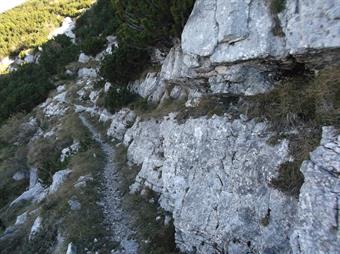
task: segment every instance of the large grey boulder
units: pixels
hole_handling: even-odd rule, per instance
[[[127,129],[132,126],[136,118],[136,114],[134,112],[127,108],[123,108],[112,116],[112,121],[110,126],[108,130],[107,131],[107,135],[119,141],[121,141],[122,140]]]
[[[301,54],[310,49],[319,50],[330,48],[339,48],[340,44],[340,0],[303,0],[295,1],[291,0],[286,2],[286,9],[282,18],[283,30],[286,36],[286,46],[291,54]]]
[[[40,231],[41,233],[43,219],[42,218],[41,216],[38,216],[35,220],[31,228],[30,234],[29,236],[29,240],[32,240]]]
[[[97,71],[96,69],[90,68],[81,68],[78,72],[78,77],[81,78],[96,78],[98,76]]]
[[[77,253],[77,249],[76,245],[75,245],[71,242],[70,244],[69,242],[67,249],[66,254],[75,254]]]
[[[47,190],[40,184],[42,183],[38,183],[28,190],[24,192],[18,197],[13,201],[11,202],[10,206],[12,206],[19,203],[23,201],[32,201],[35,203],[39,203],[46,198],[47,194]]]
[[[278,166],[288,159],[288,143],[284,141],[274,147],[267,144],[267,140],[270,136],[266,124],[244,119],[230,120],[226,117],[221,117],[190,119],[183,124],[178,124],[171,116],[160,122],[154,120],[143,122],[138,122],[125,134],[125,144],[129,145],[128,152],[128,160],[143,166],[136,179],[136,183],[131,187],[133,191],[141,190],[143,186],[147,186],[161,194],[160,203],[163,208],[173,213],[174,223],[176,230],[176,243],[184,252],[209,253],[216,253],[217,249],[235,253],[241,249],[249,251],[255,250],[264,253],[288,253],[290,250],[288,237],[291,233],[296,207],[296,200],[283,194],[269,186],[270,179],[276,176]],[[268,217],[268,223],[261,224],[262,219]]]
[[[264,58],[283,58],[289,54],[303,54],[310,51],[338,48],[340,44],[340,38],[339,33],[340,25],[338,21],[340,15],[339,0],[317,0],[313,1],[305,0],[287,0],[283,12],[278,14],[273,12],[270,8],[270,1],[256,0],[198,0],[182,34],[182,46],[184,53],[205,57],[209,56],[212,63],[222,63]],[[281,37],[274,33],[275,28],[282,30]]]
[[[49,194],[57,192],[67,179],[70,175],[72,172],[71,170],[67,169],[56,172],[53,176],[53,180],[51,186],[49,188]]]
[[[215,18],[216,14],[216,0],[197,0],[191,15],[188,20],[182,34],[182,47],[185,52],[202,56],[207,56],[211,55],[214,51],[217,45],[218,29],[218,25]]]
[[[313,151],[310,155],[310,160],[305,161],[301,168],[305,178],[305,182],[302,186],[299,199],[298,214],[298,221],[291,238],[291,244],[294,253],[339,253],[340,247],[339,236],[340,238],[339,223],[339,210],[340,204],[339,200],[340,194],[340,181],[339,177],[340,169],[340,136],[338,131],[331,127],[323,127],[323,135],[320,146]]]

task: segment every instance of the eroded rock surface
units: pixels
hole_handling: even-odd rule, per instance
[[[198,0],[182,34],[182,46],[185,53],[207,57],[208,55],[212,63],[232,62],[267,57],[280,58],[285,57],[288,53],[295,54],[301,54],[312,49],[316,50],[321,49],[340,47],[339,29],[340,25],[338,21],[340,13],[339,2],[332,0],[317,0],[312,3],[307,0],[296,1],[292,0],[286,1],[284,9],[281,13],[276,13],[271,10],[270,1],[255,0],[251,1],[247,0],[232,1],[216,0]],[[278,36],[276,29],[282,30]]]
[[[340,169],[340,136],[338,131],[331,127],[323,127],[323,135],[320,146],[313,151],[310,155],[310,160],[304,162],[301,168],[305,178],[305,182],[302,187],[299,199],[298,212],[298,220],[294,232],[291,237],[291,243],[294,253],[338,253],[340,249],[339,213],[340,203],[339,199],[340,193],[340,181],[339,177]]]
[[[201,118],[188,120],[183,124],[179,124],[170,117],[160,122],[155,120],[143,122],[137,121],[133,127],[127,131],[124,142],[128,147],[128,158],[131,162],[142,165],[142,169],[137,177],[136,182],[132,187],[133,191],[141,190],[145,185],[161,194],[160,203],[162,207],[173,213],[174,221],[176,228],[176,241],[181,250],[189,252],[195,250],[199,253],[214,253],[218,250],[233,253],[239,253],[235,250],[242,248],[249,251],[284,253],[290,252],[288,236],[291,232],[296,210],[296,200],[286,196],[278,191],[269,187],[270,179],[277,174],[277,167],[288,159],[288,144],[286,140],[274,147],[265,143],[271,135],[265,123],[258,123],[244,119],[230,120],[226,117]],[[269,212],[270,216],[268,225],[261,225],[261,220],[266,217]]]

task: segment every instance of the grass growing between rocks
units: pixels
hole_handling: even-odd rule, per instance
[[[29,117],[22,114],[18,114],[7,120],[6,123],[1,126],[0,131],[0,210],[0,220],[7,226],[11,223],[16,213],[15,209],[8,209],[9,203],[26,190],[27,186],[29,185],[28,180],[25,176],[28,172],[27,157],[26,159],[27,151],[27,143],[34,133],[35,130],[25,127],[24,123],[28,120]],[[17,181],[12,178],[18,171],[24,174],[24,178]]]
[[[123,187],[123,191],[125,195],[123,199],[123,205],[126,210],[130,211],[133,225],[134,225],[137,232],[137,238],[140,244],[140,254],[165,254],[163,253],[171,254],[180,253],[176,250],[175,237],[175,229],[171,221],[168,225],[164,225],[164,216],[167,214],[157,205],[158,197],[152,190],[148,189],[145,195],[133,194],[129,194],[129,187],[134,181],[137,174],[140,169],[138,166],[128,166],[126,157],[127,153],[126,148],[122,145],[117,148],[116,157],[118,161],[118,169],[124,180]]]
[[[62,235],[66,238],[63,247],[65,253],[67,244],[71,242],[76,245],[79,252],[82,253],[88,251],[94,252],[99,250],[104,253],[108,253],[115,247],[115,243],[110,241],[109,234],[103,224],[103,215],[101,207],[97,204],[100,200],[100,196],[98,186],[100,186],[100,178],[101,171],[104,166],[105,158],[99,146],[94,143],[89,149],[76,155],[70,160],[69,167],[72,171],[72,176],[69,180],[58,193],[50,197],[44,205],[42,213],[44,217],[53,222],[58,221],[58,232],[62,232]],[[93,181],[87,182],[86,186],[76,189],[73,184],[79,177],[86,175],[93,176]],[[77,200],[81,205],[80,210],[71,210],[68,200]]]
[[[158,105],[154,105],[150,104],[144,99],[140,98],[135,102],[130,104],[129,107],[136,112],[136,114],[144,120],[153,119],[161,119],[166,116],[170,113],[178,113],[175,118],[179,123],[181,123],[190,118],[198,118],[204,116],[211,117],[214,115],[220,116],[225,114],[223,113],[231,112],[230,110],[234,104],[238,103],[238,97],[234,96],[226,95],[206,95],[199,99],[198,104],[194,107],[185,107],[186,100],[175,100],[169,99],[164,101]]]
[[[286,0],[268,0],[269,7],[273,21],[273,24],[272,31],[275,36],[283,37],[285,35],[282,28],[281,22],[278,16],[281,12],[283,12],[286,6]]]
[[[103,222],[103,216],[102,207],[97,203],[101,200],[99,189],[101,178],[101,172],[104,166],[105,159],[101,149],[92,139],[91,133],[81,124],[79,117],[75,114],[69,113],[61,119],[62,125],[46,119],[37,119],[40,123],[45,122],[46,127],[45,131],[49,131],[58,125],[57,138],[51,143],[48,138],[38,140],[30,149],[34,149],[28,157],[31,163],[41,163],[45,161],[51,161],[51,155],[58,163],[60,156],[60,149],[72,144],[74,140],[80,141],[81,147],[78,153],[69,157],[58,170],[69,168],[72,172],[70,176],[56,193],[50,194],[40,205],[27,202],[21,202],[11,207],[5,205],[0,211],[0,218],[7,228],[15,223],[16,217],[26,211],[31,211],[40,208],[23,226],[16,226],[13,234],[0,241],[1,253],[23,253],[28,254],[65,253],[68,243],[73,242],[77,247],[79,253],[101,251],[101,253],[109,253],[116,246],[111,240]],[[38,215],[43,218],[42,229],[30,242],[28,236],[34,220]],[[90,180],[77,189],[74,185],[81,176],[87,176]],[[69,203],[70,200],[76,200],[82,207],[78,210],[72,210]],[[18,134],[9,131],[5,133],[8,139],[15,140]],[[49,172],[50,168],[42,167],[51,177],[53,172]],[[22,189],[14,197],[18,196],[26,189],[27,185]],[[16,152],[0,150],[6,154]],[[11,146],[5,148],[11,150]],[[51,150],[57,152],[47,152]]]
[[[294,161],[285,163],[280,167],[278,177],[272,180],[271,184],[283,192],[294,196],[298,196],[300,188],[304,181],[303,176],[299,169],[303,161],[309,158],[309,153],[316,148],[319,144],[321,136],[321,127],[332,125],[338,128],[340,127],[340,71],[339,66],[327,68],[321,71],[314,76],[309,73],[302,75],[292,76],[285,79],[272,91],[267,94],[249,97],[244,98],[244,102],[241,110],[251,118],[257,118],[262,121],[267,120],[270,122],[272,130],[278,134],[268,141],[274,143],[283,138],[290,140],[290,152],[294,157]]]
[[[281,13],[282,12],[283,12],[286,7],[286,0],[269,0],[270,8],[272,13],[277,14]]]

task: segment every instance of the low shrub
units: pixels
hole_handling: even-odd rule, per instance
[[[86,39],[81,43],[81,49],[85,54],[95,56],[102,51],[105,47],[106,43],[106,39],[102,37],[90,37]]]
[[[110,0],[98,0],[95,4],[82,15],[77,19],[75,32],[78,42],[83,42],[89,38],[95,38],[99,36],[104,38],[109,35],[113,34],[117,26],[116,21],[115,13],[113,7]]]
[[[299,195],[300,188],[304,180],[303,176],[299,169],[303,161],[309,158],[309,153],[315,149],[319,144],[321,136],[321,127],[329,125],[340,127],[340,76],[339,66],[327,68],[321,71],[315,76],[305,71],[303,75],[301,72],[293,73],[281,81],[281,83],[269,93],[245,98],[244,105],[240,107],[242,112],[253,118],[257,118],[262,121],[267,120],[270,122],[272,130],[279,134],[274,139],[279,140],[286,137],[290,142],[289,151],[294,157],[294,161],[283,164],[279,169],[278,176],[271,181],[271,185],[290,195],[297,196]],[[299,130],[299,135],[289,134],[291,130]],[[289,133],[283,136],[282,133]]]
[[[11,54],[17,54],[23,50],[36,47],[41,45],[47,41],[47,37],[51,30],[60,24],[64,18],[69,16],[74,17],[80,14],[83,9],[90,7],[94,0],[60,0],[56,1],[44,0],[30,0],[23,4],[4,13],[1,13],[0,18],[0,59]]]
[[[0,106],[0,124],[13,114],[20,112],[28,113],[36,106],[46,100],[49,92],[54,87],[50,80],[50,75],[54,75],[59,73],[63,73],[66,65],[72,61],[77,59],[79,52],[78,47],[72,43],[70,39],[64,35],[59,35],[42,46],[43,50],[38,64],[27,64],[20,66],[18,70],[4,75],[0,75],[0,99],[2,102]]]
[[[148,64],[150,59],[149,55],[147,51],[143,49],[131,48],[126,45],[122,45],[118,48],[114,49],[112,55],[106,56],[101,66],[100,72],[103,77],[113,83],[127,84],[131,80],[137,79],[142,71],[143,71]]]
[[[60,160],[60,152],[52,140],[41,139],[34,142],[30,148],[27,156],[29,165],[32,165],[38,169],[38,176],[42,183],[47,186],[51,184],[53,175],[59,170],[63,170],[66,162],[62,163]]]
[[[286,5],[286,0],[269,0],[270,2],[270,8],[272,13],[275,14],[281,13],[285,9]]]
[[[173,35],[180,38],[181,36],[182,31],[186,23],[188,18],[190,15],[195,2],[195,0],[174,0],[172,1],[172,5],[170,8],[173,19],[173,24],[172,31]]]
[[[0,99],[1,103],[0,108],[0,124],[5,120],[11,115],[18,112],[28,112],[32,110],[35,106],[43,102],[47,97],[48,93],[53,87],[52,83],[49,81],[47,72],[39,66],[34,64],[28,64],[19,68],[19,70],[15,72],[0,76]]]
[[[47,73],[51,75],[59,73],[64,71],[65,66],[69,63],[76,60],[80,52],[79,48],[74,44],[72,42],[67,36],[63,35],[58,35],[53,39],[49,41],[42,46],[43,51],[39,61],[40,66],[45,69]]]
[[[139,78],[145,69],[151,65],[150,60],[150,53],[153,47],[170,48],[173,43],[173,37],[179,37],[186,21],[193,7],[194,0],[168,1],[159,0],[155,1],[112,0],[113,8],[115,15],[115,33],[118,39],[119,48],[115,49],[112,55],[106,57],[102,64],[101,71],[102,76],[113,83],[127,84],[130,81]]]
[[[131,103],[136,100],[137,96],[129,91],[129,89],[125,86],[120,86],[118,87],[114,86],[116,87],[111,87],[107,94],[105,94],[104,101],[104,106],[112,113],[113,113],[121,109],[122,107],[127,106]]]

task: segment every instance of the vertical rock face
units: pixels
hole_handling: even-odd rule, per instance
[[[282,18],[283,29],[286,35],[286,46],[291,54],[299,54],[303,53],[308,49],[316,49],[335,48],[340,46],[340,21],[339,23],[340,16],[340,0],[316,0],[312,1],[306,0],[300,0],[298,1],[287,1],[287,4],[285,14]]]
[[[278,168],[282,163],[293,160],[294,154],[288,154],[288,141],[282,141],[274,147],[266,142],[273,134],[266,123],[261,123],[238,116],[234,118],[220,117],[189,119],[180,124],[175,119],[175,115],[171,114],[163,119],[143,121],[138,117],[134,125],[124,134],[124,143],[128,148],[128,161],[140,165],[141,170],[130,190],[138,192],[147,186],[160,194],[160,205],[168,211],[172,212],[176,229],[176,243],[181,250],[188,253],[339,253],[339,205],[340,137],[332,128],[325,128],[321,146],[311,153],[311,159],[303,163],[301,170],[305,177],[299,200],[288,196],[271,187],[270,180],[278,174]],[[174,47],[164,61],[160,72],[149,75],[146,79],[131,85],[139,94],[153,102],[159,102],[166,98],[186,98],[188,106],[195,105],[194,101],[204,95],[228,94],[233,96],[254,95],[265,93],[273,88],[278,70],[289,65],[289,55],[304,63],[316,57],[315,52],[326,52],[336,58],[333,50],[340,48],[340,0],[286,0],[284,9],[278,14],[271,7],[271,1],[257,0],[197,0],[192,13],[183,31],[181,44]]]
[[[138,190],[141,185],[145,185],[161,193],[160,203],[162,207],[173,213],[176,229],[176,241],[181,250],[188,252],[195,250],[199,253],[214,253],[219,250],[231,253],[239,253],[238,250],[283,253],[289,252],[289,243],[287,237],[290,233],[297,201],[268,186],[270,179],[276,175],[277,167],[288,159],[288,151],[287,142],[283,142],[274,147],[269,146],[266,142],[270,135],[267,130],[266,124],[253,121],[241,120],[230,120],[225,117],[215,117],[211,119],[202,118],[189,120],[183,124],[179,124],[170,117],[158,123],[154,120],[145,122],[138,122],[125,134],[125,144],[130,144],[128,150],[128,157],[130,161],[142,165],[136,184],[132,186],[133,190]],[[268,221],[261,224],[265,217]]]
[[[182,35],[182,45],[184,53],[207,57],[209,56],[212,63],[231,62],[269,57],[276,58],[281,58],[291,54],[300,54],[310,50],[316,50],[339,47],[340,43],[339,31],[340,25],[338,21],[340,15],[339,0],[318,0],[314,1],[304,0],[287,0],[282,13],[275,13],[270,7],[270,1],[256,0],[227,0],[198,0]],[[279,29],[283,32],[278,36],[274,29]]]
[[[301,190],[298,208],[298,220],[294,232],[291,237],[291,243],[294,253],[338,253],[340,249],[339,236],[340,238],[339,224],[340,214],[339,216],[340,202],[340,181],[339,177],[340,169],[340,135],[334,128],[328,127],[323,129],[323,135],[320,146],[311,153],[311,159],[303,163],[301,170],[305,177],[305,182]]]
[[[187,52],[193,54],[204,56],[208,56],[212,54],[214,50],[217,45],[218,27],[215,16],[216,10],[216,0],[210,0],[206,1],[198,0],[195,5],[192,14],[189,19],[184,29],[182,36],[182,41],[183,49]]]

